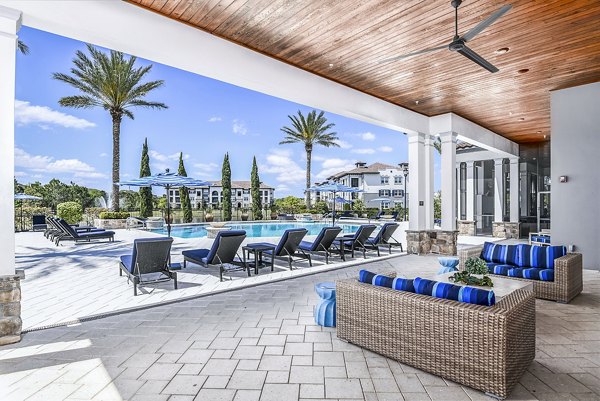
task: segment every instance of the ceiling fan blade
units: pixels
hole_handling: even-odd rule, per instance
[[[478,24],[464,35],[463,34],[462,38],[465,42],[472,40],[473,38],[484,30],[511,9],[512,5],[509,4],[502,7],[497,11],[492,14],[486,19]]]
[[[471,49],[465,45],[464,45],[462,49],[456,51],[468,58],[482,67],[491,72],[494,73],[500,70],[486,60]]]
[[[448,45],[443,45],[436,47],[422,50],[402,55],[392,57],[378,61],[378,63],[385,63],[399,60],[414,56],[416,55],[428,53],[448,48]]]

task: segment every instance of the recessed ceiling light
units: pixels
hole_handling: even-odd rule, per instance
[[[512,117],[513,113],[514,112],[509,112],[509,116],[510,114]]]
[[[525,69],[521,69],[517,71],[519,74],[523,74],[529,72],[529,69],[527,68],[523,68]]]
[[[330,63],[329,66],[329,68],[333,68],[334,66],[334,64]]]
[[[504,48],[497,49],[494,53],[498,55],[506,54],[509,50],[509,48],[507,47],[502,47]]]
[[[521,117],[520,119],[519,117],[519,121],[525,121],[525,118]]]
[[[419,104],[419,100],[416,100],[415,103],[417,106]]]
[[[546,139],[547,137],[547,135],[544,135],[543,138]]]
[[[536,131],[537,134],[541,134],[543,132],[541,131]]]

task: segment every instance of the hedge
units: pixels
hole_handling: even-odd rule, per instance
[[[112,212],[106,211],[100,213],[99,216],[100,219],[126,219],[131,216],[129,212]]]
[[[79,223],[82,219],[83,212],[81,204],[77,202],[65,202],[57,204],[57,212],[58,216],[66,221],[70,224],[75,224]]]

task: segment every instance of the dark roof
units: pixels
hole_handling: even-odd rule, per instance
[[[231,184],[232,189],[251,189],[251,181],[232,181]],[[273,189],[275,188],[271,186],[262,182],[260,184],[260,188],[263,189]],[[222,187],[221,180],[217,181],[210,181],[211,185],[211,186],[215,186]]]
[[[377,162],[368,166],[362,167],[358,167],[347,171],[343,171],[333,175],[329,178],[335,179],[345,175],[354,174],[374,174],[378,173],[383,170],[392,169],[398,169],[400,166]]]

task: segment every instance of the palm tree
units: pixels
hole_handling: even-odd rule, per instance
[[[292,123],[292,128],[285,126],[281,129],[286,135],[284,139],[280,144],[303,143],[306,154],[306,188],[305,199],[307,207],[310,208],[310,196],[308,189],[311,185],[311,160],[313,148],[316,144],[327,147],[339,147],[337,133],[333,132],[327,132],[336,125],[333,123],[328,123],[322,110],[318,116],[316,110],[312,110],[305,118],[301,111],[298,111],[298,115],[289,115],[288,117]]]
[[[70,71],[72,75],[61,73],[54,73],[53,78],[66,83],[79,90],[81,94],[60,98],[59,103],[63,107],[84,108],[100,107],[110,113],[112,120],[113,154],[112,177],[113,186],[111,209],[119,211],[119,188],[118,184],[120,177],[120,128],[123,115],[134,120],[134,116],[130,108],[137,107],[156,109],[164,109],[168,107],[163,103],[144,100],[148,93],[162,86],[165,81],[159,80],[141,83],[142,79],[150,72],[152,65],[141,67],[134,66],[137,58],[133,56],[126,58],[123,53],[111,50],[109,55],[88,44],[87,45],[91,58],[82,51],[77,51]]]
[[[17,49],[21,54],[25,55],[29,54],[30,50],[27,44],[20,40],[18,40],[17,43]]]

